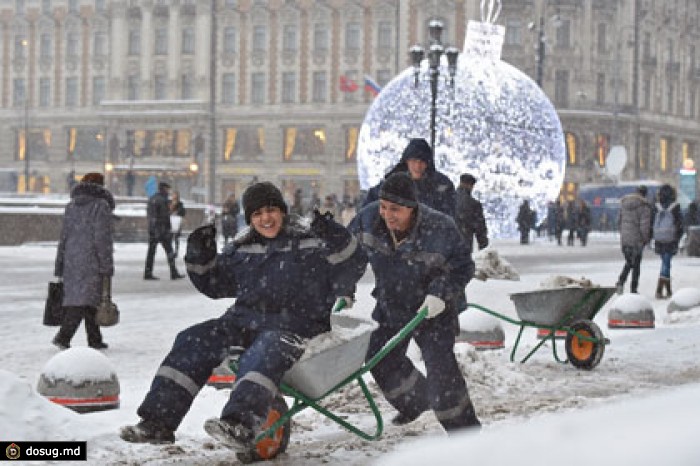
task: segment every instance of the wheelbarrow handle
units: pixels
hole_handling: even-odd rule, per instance
[[[346,307],[348,303],[344,297],[340,297],[336,302],[332,310],[332,313],[337,313],[341,311]]]

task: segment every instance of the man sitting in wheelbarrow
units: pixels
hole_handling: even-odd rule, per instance
[[[236,297],[236,302],[221,316],[192,326],[178,334],[172,348],[158,369],[148,393],[137,411],[142,420],[136,425],[123,427],[119,435],[126,441],[140,443],[173,443],[175,431],[188,411],[195,397],[215,368],[223,361],[231,347],[241,347],[245,349],[239,360],[237,380],[220,418],[209,419],[204,426],[208,433],[233,448],[250,449],[265,420],[284,373],[302,356],[306,343],[311,337],[330,330],[330,312],[336,299],[354,297],[355,285],[365,271],[366,257],[354,238],[342,225],[317,213],[311,227],[305,226],[296,215],[287,215],[288,209],[280,191],[270,182],[260,182],[248,187],[242,198],[246,223],[252,226],[217,254],[214,226],[200,227],[189,236],[185,259],[190,279],[200,292],[214,299]]]
[[[459,369],[453,349],[455,341],[454,322],[458,311],[465,302],[464,291],[475,270],[470,247],[465,243],[453,220],[446,215],[418,202],[413,181],[404,172],[388,176],[381,186],[379,198],[362,209],[348,227],[359,240],[367,254],[376,279],[374,294],[376,301],[373,317],[380,326],[372,333],[367,358],[371,358],[404,326],[424,307],[428,310],[427,318],[416,327],[411,336],[420,348],[427,372],[425,377],[405,354],[411,338],[405,338],[370,371],[387,400],[400,413],[391,421],[397,426],[414,420],[427,409],[432,409],[441,425],[448,431],[480,425],[468,393],[466,383]]]

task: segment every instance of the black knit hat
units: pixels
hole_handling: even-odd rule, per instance
[[[269,182],[260,182],[252,185],[243,193],[242,202],[244,209],[246,223],[250,225],[250,218],[255,211],[263,207],[270,206],[279,207],[285,214],[289,211],[280,191],[276,186]]]
[[[379,196],[380,198],[403,206],[412,208],[417,206],[417,196],[415,186],[412,180],[408,174],[404,172],[397,172],[387,177],[381,185]]]
[[[402,161],[406,161],[410,159],[416,159],[421,160],[428,164],[431,164],[433,160],[433,153],[431,147],[425,139],[421,138],[413,138],[406,147],[403,152],[401,159]]]

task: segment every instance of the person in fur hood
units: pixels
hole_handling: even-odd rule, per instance
[[[250,449],[266,418],[284,373],[303,355],[308,339],[330,330],[330,314],[335,302],[341,298],[351,305],[356,283],[365,272],[367,259],[354,237],[330,216],[317,212],[311,225],[289,212],[280,190],[270,182],[261,182],[250,185],[241,198],[248,227],[217,254],[214,225],[201,227],[193,232],[188,239],[185,261],[190,279],[198,290],[212,299],[236,298],[235,302],[222,316],[195,325],[181,332],[158,370],[147,395],[137,412],[142,420],[136,425],[122,428],[120,435],[126,442],[169,443],[174,441],[174,432],[190,408],[195,396],[227,354],[229,347],[243,347],[236,383],[220,417],[206,420],[205,431],[233,448]]]
[[[101,299],[104,277],[112,277],[114,273],[113,252],[113,211],[115,207],[113,196],[104,186],[103,174],[94,172],[85,175],[71,190],[70,201],[66,206],[61,234],[57,250],[54,275],[64,281],[64,296],[63,301],[64,317],[60,328],[52,343],[60,349],[67,349],[81,322],[84,318],[88,344],[91,348],[100,349],[107,348],[94,317]]]

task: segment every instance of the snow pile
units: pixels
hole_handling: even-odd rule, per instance
[[[586,466],[592,462],[608,465],[633,464],[637,466],[678,465],[700,465],[700,451],[697,447],[697,417],[688,414],[689,407],[696,406],[700,391],[700,385],[695,384],[641,399],[628,400],[626,404],[606,405],[586,410],[542,416],[523,423],[484,430],[480,433],[468,432],[444,437],[421,440],[400,448],[397,452],[381,458],[376,464],[383,466],[406,466],[432,464],[447,466],[465,465],[465,451],[470,464],[495,465],[534,463],[550,466],[565,464],[569,466]],[[576,454],[584,451],[592,452],[593,456]]]
[[[696,307],[700,307],[700,289],[696,288],[683,288],[674,293],[668,305],[667,311],[669,314],[673,312],[686,311]]]
[[[310,340],[306,346],[305,352],[299,362],[310,359],[312,357],[336,347],[344,345],[363,336],[372,331],[376,328],[377,324],[373,321],[340,315],[333,315],[331,321],[332,327],[331,331],[320,334]]]
[[[43,376],[50,381],[63,380],[74,385],[78,385],[85,382],[109,380],[116,374],[115,368],[110,360],[104,355],[98,351],[87,347],[74,347],[56,354],[56,355],[47,362],[42,371]]]
[[[651,301],[646,297],[642,295],[634,293],[624,294],[617,297],[613,302],[611,306],[611,311],[614,310],[624,314],[631,314],[643,311],[649,311],[653,312],[653,307]]]
[[[465,330],[486,332],[502,328],[500,320],[494,316],[476,309],[468,309],[467,311],[460,313],[459,320],[460,328]]]
[[[501,257],[497,250],[489,247],[473,254],[473,258],[476,268],[474,278],[484,281],[490,278],[495,279],[512,280],[516,281],[520,279],[519,273],[515,269],[508,261]]]
[[[0,433],[0,438],[4,440],[43,441],[66,439],[71,439],[74,434],[76,439],[82,436],[75,433],[75,427],[81,420],[79,415],[69,410],[54,404],[37,394],[29,383],[22,380],[13,373],[0,369]]]
[[[551,289],[571,287],[582,287],[587,288],[596,287],[600,286],[593,284],[590,280],[583,277],[581,279],[577,279],[560,275],[555,276],[551,276],[539,284],[542,289]]]

